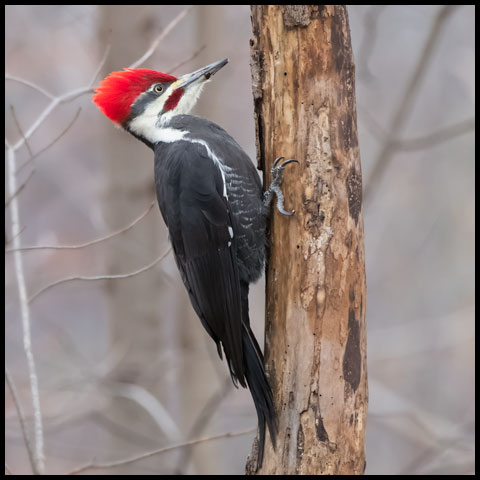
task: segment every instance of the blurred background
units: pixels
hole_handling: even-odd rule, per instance
[[[182,6],[6,5],[6,137],[10,146],[16,144],[49,106],[53,98],[82,89],[82,95],[69,95],[42,121],[29,140],[14,153],[21,246],[77,246],[110,236],[82,248],[26,250],[22,255],[29,304],[32,342],[40,393],[47,473],[63,474],[90,462],[112,462],[189,440],[254,429],[258,420],[248,391],[232,388],[227,369],[190,306],[171,253],[161,258],[168,247],[166,230],[156,205],[149,209],[154,197],[152,152],[112,124],[92,104],[90,88],[108,73],[126,67],[142,57],[162,31],[187,7]],[[475,6],[356,6],[348,7],[355,60],[359,139],[363,173],[367,272],[368,375],[370,399],[367,430],[367,474],[474,474],[474,68]],[[187,11],[142,66],[181,75],[226,56],[231,61],[205,90],[194,112],[221,124],[255,160],[256,155],[249,59],[250,15],[249,6],[197,6]],[[254,435],[253,430],[246,434],[211,440],[108,469],[86,471],[101,474],[242,474]],[[31,432],[33,428],[33,412],[13,252],[6,252],[5,361]],[[16,474],[30,474],[31,470],[10,387],[5,388],[6,469]],[[264,284],[262,279],[251,291],[251,316],[255,332],[263,345]],[[11,195],[6,191],[6,248],[12,250]]]

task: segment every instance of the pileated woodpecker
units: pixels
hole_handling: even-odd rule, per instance
[[[257,411],[260,435],[258,463],[262,463],[266,423],[274,446],[277,429],[273,397],[265,374],[262,352],[250,327],[248,308],[249,284],[259,278],[263,269],[265,257],[265,228],[268,209],[273,194],[277,194],[277,207],[281,213],[289,215],[283,208],[283,197],[279,186],[285,165],[296,160],[276,161],[272,170],[273,182],[263,197],[259,175],[249,157],[229,134],[215,123],[189,114],[207,81],[229,61],[224,59],[179,78],[148,69],[128,69],[112,73],[104,79],[96,90],[93,100],[106,116],[142,141],[154,151],[155,184],[159,206],[168,229],[177,265],[194,309],[207,332],[216,343],[219,356],[224,352],[233,382],[249,388]]]

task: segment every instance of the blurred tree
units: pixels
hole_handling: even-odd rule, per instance
[[[180,437],[189,432],[218,383],[217,375],[204,348],[205,333],[192,308],[175,266],[168,269],[168,280],[155,269],[124,282],[110,281],[107,286],[112,336],[112,349],[128,352],[112,375],[121,391],[114,389],[121,397],[136,401],[144,399],[139,406],[156,403],[156,407],[146,411],[157,416],[157,424],[170,443],[178,442]],[[130,215],[136,216],[154,197],[153,155],[151,151],[124,132],[106,124],[104,149],[108,170],[104,201],[106,217],[121,225]],[[117,6],[105,5],[100,7],[101,17],[100,30],[101,44],[110,43],[112,47],[104,68],[105,75],[115,70],[120,70],[136,60],[145,51],[161,29],[158,24],[158,6],[143,6],[132,15],[131,6]],[[108,252],[108,262],[111,272],[129,271],[153,260],[152,256],[161,252],[167,244],[167,232],[156,205],[157,222],[151,217],[136,227],[134,240],[131,236],[118,240],[120,246]],[[156,427],[147,416],[138,416],[138,405],[114,402],[110,415],[117,418],[129,417],[129,428],[154,436]],[[216,453],[216,445],[206,445],[202,451],[194,451],[190,462],[181,469],[198,471],[211,470]],[[174,379],[167,384],[166,357],[174,351]],[[167,71],[173,65],[164,63],[167,55],[161,55],[161,65],[141,63],[136,66]],[[202,25],[206,20],[201,8],[194,23]],[[167,281],[169,293],[167,305],[163,296]],[[164,473],[172,471],[175,465],[171,465],[159,471]],[[211,37],[198,38],[203,46]],[[167,411],[171,411],[176,423],[172,424]],[[115,449],[115,443],[122,439],[111,439]],[[198,29],[204,32],[210,30],[206,27]],[[142,396],[133,395],[134,389]],[[195,369],[191,366],[195,357]],[[154,379],[153,370],[158,372]],[[167,407],[162,415],[163,406]]]
[[[156,418],[157,422],[153,422],[151,417],[157,414],[158,408],[145,409],[156,397],[161,403],[169,401],[168,396],[176,394],[164,388],[164,379],[161,373],[154,379],[145,377],[158,360],[161,352],[169,345],[163,322],[169,318],[163,315],[160,294],[164,280],[158,270],[153,269],[125,281],[108,280],[106,286],[111,332],[111,352],[121,352],[121,361],[108,378],[115,383],[106,385],[113,398],[108,417],[114,422],[128,417],[128,427],[133,431],[138,431],[153,437],[157,435],[164,419]],[[105,128],[101,135],[104,140],[102,147],[107,171],[103,199],[104,216],[115,225],[123,225],[127,219],[137,216],[154,199],[153,156],[147,148],[119,129],[112,128],[110,122],[104,122]],[[131,7],[123,5],[101,5],[100,9],[99,32],[101,45],[110,44],[111,48],[102,72],[102,78],[111,72],[128,66],[147,50],[159,27],[156,23],[155,6],[146,6],[137,10],[133,16]],[[106,259],[109,273],[129,272],[149,263],[167,246],[166,233],[154,216],[150,216],[144,221],[139,223],[132,234],[118,238],[114,246],[106,251]],[[122,439],[112,434],[112,451],[121,451]],[[176,440],[175,430],[161,432],[172,440]],[[143,407],[149,414],[139,415]]]
[[[259,6],[252,6],[253,39],[252,43],[252,72],[259,161],[268,186],[273,159],[281,155],[297,158],[300,162],[299,168],[291,167],[283,178],[287,209],[296,206],[295,216],[287,217],[274,213],[271,219],[270,258],[267,270],[266,331],[266,361],[275,397],[279,426],[276,450],[268,443],[263,464],[258,474],[344,474],[363,473],[365,467],[364,444],[367,390],[365,311],[366,288],[365,277],[361,170],[357,135],[353,61],[347,13],[344,6]],[[246,467],[249,474],[256,471],[256,446]]]

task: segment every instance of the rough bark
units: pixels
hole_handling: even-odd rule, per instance
[[[267,439],[263,466],[256,472],[262,474],[361,474],[365,467],[364,440],[367,405],[367,388],[365,310],[366,286],[365,279],[361,168],[357,135],[353,60],[347,14],[345,6],[295,6],[254,5],[252,9],[253,38],[251,42],[253,91],[254,95],[259,168],[264,170],[265,185],[269,185],[272,162],[278,156],[298,159],[301,164],[287,167],[283,184],[287,209],[296,209],[296,214],[289,218],[274,211],[271,218],[266,293],[266,363],[279,419],[279,434],[275,451]],[[247,473],[255,473],[256,448],[247,463]]]

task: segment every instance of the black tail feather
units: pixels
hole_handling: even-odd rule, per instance
[[[267,380],[264,368],[262,353],[252,331],[249,325],[244,324],[242,332],[243,350],[245,369],[245,375],[255,406],[257,412],[259,432],[260,436],[259,441],[258,466],[262,466],[266,428],[267,424],[270,434],[270,436],[274,449],[276,444],[277,424],[272,392]]]

